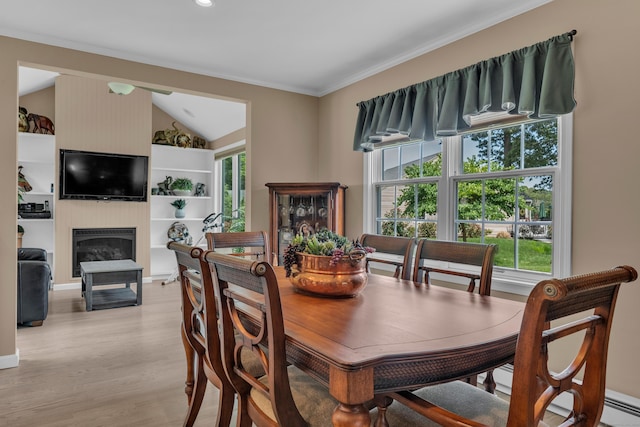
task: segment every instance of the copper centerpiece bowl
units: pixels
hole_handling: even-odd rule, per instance
[[[290,281],[297,290],[315,295],[330,297],[354,297],[367,285],[366,260],[366,252],[357,250],[342,257],[333,265],[331,264],[332,256],[313,255],[304,253],[297,253],[297,265],[293,266]]]

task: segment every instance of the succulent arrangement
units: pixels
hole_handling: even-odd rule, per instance
[[[332,257],[330,264],[335,265],[343,256],[348,255],[355,251],[370,253],[376,250],[369,247],[364,247],[356,240],[352,241],[329,230],[322,230],[314,234],[310,235],[297,234],[285,250],[284,255],[283,264],[285,268],[287,277],[291,276],[291,267],[297,263],[296,253],[304,253],[312,255],[324,256],[328,256]]]
[[[183,199],[177,199],[170,203],[170,204],[177,209],[184,209],[186,206],[186,201]]]

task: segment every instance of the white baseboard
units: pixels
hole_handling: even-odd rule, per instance
[[[0,356],[0,369],[4,369],[17,367],[19,364],[19,349],[16,349],[16,353],[10,355]]]
[[[605,405],[601,419],[601,423],[611,426],[620,427],[636,427],[640,426],[640,399],[621,393],[607,389],[605,395]],[[494,371],[494,378],[497,384],[496,389],[502,393],[510,395],[513,373],[511,365],[507,365]],[[572,398],[568,395],[560,395],[549,408],[550,411],[562,416],[568,415],[571,410],[572,404]],[[480,380],[481,375],[479,375],[479,384]]]

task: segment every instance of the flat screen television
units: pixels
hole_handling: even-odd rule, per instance
[[[148,162],[148,156],[107,153],[60,149],[60,174],[59,199],[94,200],[134,201],[142,202],[147,200]]]

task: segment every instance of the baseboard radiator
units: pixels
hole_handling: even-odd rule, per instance
[[[605,403],[601,423],[613,427],[636,427],[640,426],[640,399],[610,390],[606,390]],[[496,389],[502,393],[510,395],[513,373],[513,369],[512,365],[506,365],[494,371],[494,377],[497,385]],[[549,408],[550,411],[562,416],[568,415],[572,406],[572,397],[560,395]],[[484,379],[482,375],[479,375],[479,384]]]

